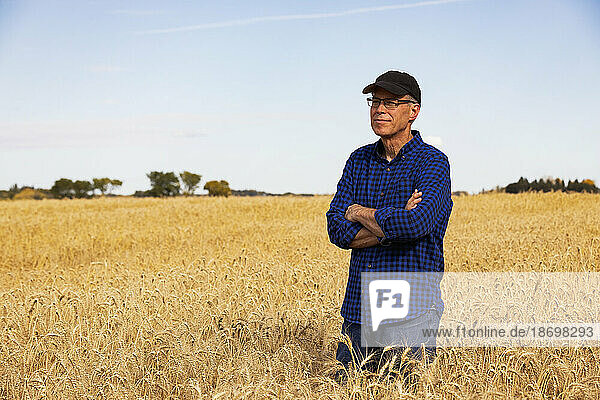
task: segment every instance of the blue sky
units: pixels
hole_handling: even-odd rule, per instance
[[[150,187],[145,174],[151,170],[201,173],[203,180],[226,179],[234,189],[254,189],[272,192],[333,193],[345,161],[353,149],[378,139],[370,128],[363,87],[388,69],[405,70],[416,77],[422,88],[422,110],[413,127],[450,157],[453,190],[475,192],[528,177],[590,178],[600,182],[600,123],[597,117],[600,101],[600,1],[465,0],[461,1],[258,1],[182,2],[136,1],[0,1],[0,189],[15,184],[49,188],[57,178],[86,179],[108,176],[125,182],[119,193],[127,194]]]

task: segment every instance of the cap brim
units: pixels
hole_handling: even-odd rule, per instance
[[[362,93],[365,94],[372,93],[376,87],[380,87],[396,95],[402,96],[410,93],[406,88],[399,85],[394,84],[386,82],[374,82],[363,89]]]

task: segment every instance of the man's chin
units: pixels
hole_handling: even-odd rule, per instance
[[[388,137],[393,135],[393,134],[387,131],[377,130],[373,129],[375,130],[373,130],[376,135],[380,137]]]

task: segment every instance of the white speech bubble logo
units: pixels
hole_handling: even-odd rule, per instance
[[[402,319],[406,317],[409,309],[410,291],[410,286],[408,282],[404,280],[374,280],[369,283],[369,293],[373,332],[377,330],[380,324],[383,320],[390,319]]]

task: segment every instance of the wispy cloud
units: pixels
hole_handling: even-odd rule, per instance
[[[0,148],[43,148],[100,145],[118,145],[142,143],[168,143],[173,139],[180,139],[201,138],[206,136],[207,126],[214,126],[216,117],[197,114],[153,114],[122,118],[87,120],[56,120],[31,122],[27,121],[17,122],[0,122]]]
[[[165,114],[136,115],[124,118],[113,118],[90,120],[64,120],[0,122],[0,150],[12,148],[41,148],[138,144],[142,143],[146,144],[173,143],[173,141],[210,139],[210,135],[242,131],[250,126],[261,126],[263,131],[268,131],[276,121],[311,121],[329,118],[329,114],[297,113],[246,113],[238,114],[239,120],[229,118],[228,114],[163,113]]]
[[[337,12],[322,13],[300,14],[281,15],[258,17],[217,22],[186,26],[140,31],[134,33],[138,34],[159,34],[212,29],[255,24],[263,22],[281,21],[304,20],[330,18],[352,15],[386,11],[413,8],[468,1],[469,0],[432,0],[413,3],[350,9]]]

